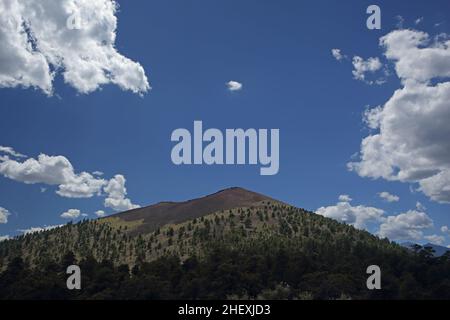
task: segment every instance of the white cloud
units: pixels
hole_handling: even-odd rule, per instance
[[[423,237],[430,242],[430,243],[439,245],[443,245],[445,241],[445,238],[443,236],[435,235],[431,235]]]
[[[388,202],[398,202],[400,200],[399,196],[391,194],[388,192],[385,191],[383,192],[378,193],[379,197],[384,200]]]
[[[95,215],[98,217],[104,217],[106,215],[105,212],[106,211],[100,210],[99,210],[95,212]]]
[[[6,209],[2,207],[0,207],[0,224],[6,224],[8,221],[8,217],[10,214],[10,212]]]
[[[380,84],[382,83],[381,79],[375,82],[366,80],[366,73],[373,73],[381,69],[383,66],[378,57],[371,57],[366,60],[358,56],[353,56],[352,62],[354,69],[352,72],[354,79],[367,82],[367,83],[371,84],[375,83]]]
[[[381,224],[378,234],[382,237],[386,237],[392,240],[418,240],[422,239],[423,235],[423,230],[433,227],[433,222],[429,216],[425,213],[414,210],[409,210],[408,212],[400,214],[396,216],[388,216],[386,220]]]
[[[8,235],[4,235],[6,236],[0,236],[0,242],[11,239],[12,238]]]
[[[37,227],[33,227],[26,229],[19,229],[18,231],[22,232],[24,234],[30,234],[38,232],[46,231],[61,227],[64,225],[50,225],[52,226]]]
[[[340,200],[338,201],[345,202],[351,202],[352,200],[352,199],[349,195],[343,194],[344,195],[340,195],[338,199]]]
[[[61,216],[62,218],[69,219],[74,219],[78,218],[81,214],[80,210],[76,209],[70,209],[67,211],[62,213]]]
[[[369,222],[379,222],[383,221],[384,210],[380,209],[361,205],[357,206],[353,206],[348,202],[352,199],[344,194],[345,197],[340,196],[339,198],[340,202],[333,206],[323,207],[317,209],[316,213],[323,216],[334,219],[338,221],[346,223],[351,225],[359,229],[366,229]]]
[[[441,232],[446,234],[450,236],[450,228],[447,226],[442,226],[440,230],[441,230]]]
[[[124,211],[136,208],[139,208],[139,205],[132,204],[131,200],[125,197],[127,193],[125,186],[126,178],[122,175],[116,175],[111,179],[110,179],[108,183],[104,188],[104,190],[108,195],[104,202],[105,207],[109,207],[116,211]]]
[[[243,84],[239,82],[231,80],[232,81],[227,82],[226,85],[229,91],[237,91],[242,90]]]
[[[391,98],[381,107],[375,108],[365,113],[365,122],[373,129],[378,131],[368,136],[362,141],[359,161],[349,163],[348,167],[363,177],[380,178],[392,181],[399,181],[419,184],[419,190],[436,202],[450,202],[450,132],[450,82],[442,80],[446,77],[450,77],[450,41],[436,41],[432,44],[427,33],[410,30],[396,30],[381,38],[380,43],[386,49],[385,56],[394,62],[396,72],[404,87],[395,91]],[[430,83],[434,78],[442,81],[435,84]]]
[[[109,207],[117,211],[123,211],[140,207],[132,203],[130,199],[126,198],[125,177],[122,175],[115,175],[111,180],[106,180],[98,177],[102,173],[98,171],[92,173],[84,172],[76,173],[70,161],[65,156],[49,156],[44,154],[40,154],[37,159],[31,158],[26,159],[22,162],[8,158],[0,159],[0,174],[10,179],[28,184],[34,184],[39,183],[58,186],[57,194],[64,197],[75,198],[88,198],[95,195],[100,196],[104,190],[107,196],[104,202],[105,207]],[[41,193],[47,190],[41,187]]]
[[[340,49],[334,48],[336,49],[332,49],[331,52],[334,58],[338,61],[340,61],[346,58],[346,56],[342,54],[342,53]]]
[[[431,42],[429,35],[427,33],[414,30],[397,30],[388,34],[380,39],[380,43],[385,49],[385,56],[389,59],[395,62],[396,73],[403,82],[427,82],[432,79],[438,77],[450,77],[450,51],[449,47],[450,41]]]
[[[82,198],[91,197],[96,194],[100,194],[102,187],[106,184],[106,180],[95,178],[92,174],[85,172],[75,173],[73,166],[67,158],[63,156],[49,156],[44,154],[40,154],[37,159],[29,158],[21,162],[15,160],[9,159],[0,162],[0,174],[11,179],[28,184],[40,183],[59,186],[57,192],[60,196],[74,198]]]
[[[118,85],[122,90],[130,90],[135,93],[143,93],[150,89],[148,81],[143,68],[140,64],[125,57],[118,52],[115,46],[117,21],[115,0],[74,1],[70,0],[9,0],[0,2],[0,44],[0,87],[31,87],[38,88],[50,95],[53,91],[53,81],[57,73],[61,72],[65,82],[73,87],[81,93],[88,93],[98,89],[102,85],[110,83]]]
[[[26,155],[24,155],[15,151],[12,147],[4,146],[0,146],[0,153],[5,153],[14,157],[21,158],[26,157]]]
[[[93,171],[92,174],[98,176],[102,176],[105,174],[101,171]]]
[[[416,209],[419,211],[425,211],[426,209],[426,208],[421,202],[417,201],[416,204]]]

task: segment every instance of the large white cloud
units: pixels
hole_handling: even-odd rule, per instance
[[[6,209],[2,207],[0,207],[0,224],[6,224],[8,221],[8,217],[10,214],[10,212]]]
[[[0,87],[31,87],[38,88],[48,94],[52,94],[53,88],[53,81],[56,73],[61,72],[65,81],[81,93],[88,93],[98,89],[102,85],[110,83],[115,84],[124,90],[130,90],[136,93],[143,93],[150,89],[148,81],[143,68],[140,64],[125,57],[118,52],[115,47],[117,21],[116,12],[117,6],[115,1],[111,0],[0,0],[0,7],[0,83]]]
[[[348,167],[363,177],[380,178],[395,181],[418,183],[420,190],[433,200],[441,202],[450,202],[450,114],[450,82],[445,80],[450,74],[450,41],[430,40],[426,33],[410,30],[396,30],[381,38],[380,42],[386,51],[386,57],[394,62],[397,75],[401,79],[403,87],[395,91],[391,98],[385,104],[365,112],[365,122],[375,131],[362,141],[359,161],[349,163]]]
[[[109,180],[108,184],[104,187],[104,191],[107,193],[107,197],[104,202],[105,207],[109,207],[116,211],[124,211],[140,207],[140,206],[132,203],[130,199],[126,198],[127,191],[125,187],[126,178],[122,175],[116,175],[111,179]]]
[[[127,193],[125,186],[126,180],[124,176],[119,174],[108,180],[98,177],[104,174],[98,171],[92,173],[84,172],[76,173],[74,168],[69,160],[63,156],[52,156],[41,154],[36,159],[32,158],[23,159],[23,161],[12,159],[7,156],[0,158],[0,174],[10,179],[28,184],[33,184],[40,183],[50,185],[56,185],[58,188],[56,193],[62,197],[75,198],[89,198],[95,195],[100,196],[106,194],[104,205],[117,211],[123,211],[140,207],[139,205],[133,204],[130,199],[126,197]],[[97,216],[105,215],[104,211],[97,211]],[[11,147],[5,147],[9,150],[13,150]],[[66,214],[65,217],[70,217]]]
[[[425,212],[421,212],[416,210],[409,210],[408,212],[404,213],[394,216],[389,216],[380,226],[378,234],[382,237],[386,237],[392,240],[419,240],[423,238],[423,230],[433,227],[433,222],[429,216]]]
[[[73,166],[67,158],[63,156],[49,156],[44,154],[40,154],[37,159],[29,158],[22,162],[11,159],[0,160],[0,174],[8,178],[28,184],[41,183],[51,185],[58,185],[57,193],[62,196],[73,198],[82,198],[91,197],[96,194],[100,194],[102,187],[106,184],[106,180],[97,178],[88,172],[75,173]]]
[[[387,58],[394,61],[396,72],[399,78],[406,82],[413,81],[425,83],[434,78],[439,77],[450,77],[450,57],[449,40],[430,39],[428,34],[420,31],[403,29],[405,30],[397,30],[390,33],[380,39],[380,43],[385,49],[385,54]],[[444,39],[448,38],[445,35]]]
[[[374,222],[379,222],[383,221],[384,210],[377,208],[360,205],[356,206],[352,206],[350,203],[351,199],[348,195],[341,195],[339,198],[340,201],[335,205],[331,206],[318,208],[316,211],[317,214],[343,222],[351,225],[359,229],[366,229],[369,223]]]

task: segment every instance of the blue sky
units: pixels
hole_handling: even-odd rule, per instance
[[[119,173],[126,177],[127,196],[134,203],[142,206],[165,200],[184,200],[205,195],[227,187],[240,186],[310,210],[336,205],[339,195],[348,194],[353,200],[350,204],[381,208],[386,218],[415,209],[418,201],[426,207],[426,213],[434,221],[434,227],[423,230],[423,234],[445,236],[444,245],[450,245],[450,235],[440,231],[441,226],[450,225],[449,204],[438,203],[420,191],[410,192],[418,184],[365,177],[346,169],[352,155],[360,151],[361,140],[371,133],[361,120],[366,107],[384,104],[401,85],[391,62],[382,61],[391,72],[383,85],[372,85],[353,79],[351,56],[384,58],[379,43],[379,38],[398,28],[399,14],[404,18],[403,27],[423,31],[433,36],[442,33],[450,34],[450,3],[446,1],[378,1],[382,14],[382,30],[367,30],[366,25],[368,1],[183,1],[119,2],[116,48],[123,55],[137,62],[143,67],[153,89],[141,96],[108,83],[90,94],[80,93],[57,75],[53,83],[54,94],[50,97],[37,88],[0,88],[0,144],[35,158],[41,153],[54,156],[61,155],[69,159],[76,172],[102,171],[106,180]],[[174,166],[171,161],[171,132],[178,127],[192,129],[194,120],[202,120],[205,128],[280,128],[280,172],[274,176],[259,176],[259,166]],[[94,219],[97,209],[112,213],[110,208],[103,208],[104,195],[81,199],[62,197],[55,193],[57,187],[43,184],[27,184],[0,175],[0,206],[10,211],[7,224],[0,224],[0,235],[16,235],[19,229],[65,223],[60,214],[74,207]],[[401,201],[390,203],[382,200],[377,194],[383,191],[398,195]],[[242,90],[231,92],[224,85],[232,79],[243,84]],[[337,62],[331,53],[332,48],[339,48],[349,59]],[[376,232],[376,224],[368,229]],[[421,16],[424,21],[414,23]],[[428,242],[422,237],[418,242]]]

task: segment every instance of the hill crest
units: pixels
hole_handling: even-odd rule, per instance
[[[264,195],[238,187],[230,187],[202,197],[180,202],[164,201],[148,206],[134,209],[109,216],[103,219],[117,218],[126,223],[131,223],[137,221],[141,223],[131,232],[135,234],[151,232],[164,225],[181,223],[192,219],[199,218],[218,211],[224,210],[228,210],[240,207],[247,207],[259,204],[264,201],[268,201],[282,203]]]

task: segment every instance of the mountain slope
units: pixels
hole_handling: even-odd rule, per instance
[[[362,241],[378,246],[390,245],[368,233],[289,205],[260,194],[240,188],[229,188],[204,197],[183,202],[164,202],[154,205],[125,212],[97,220],[89,220],[43,232],[20,236],[16,239],[0,243],[0,270],[4,269],[9,261],[14,257],[19,256],[27,263],[33,266],[39,265],[50,259],[59,261],[67,251],[72,251],[79,260],[91,256],[100,261],[107,259],[112,261],[115,265],[126,264],[132,266],[140,261],[151,261],[168,254],[175,254],[184,260],[193,255],[203,255],[216,243],[226,244],[229,248],[242,248],[249,245],[257,246],[269,240],[269,246],[274,246],[278,243],[292,243],[294,247],[308,246],[320,237],[331,243],[340,243],[345,246],[350,246],[350,242],[357,244]]]

